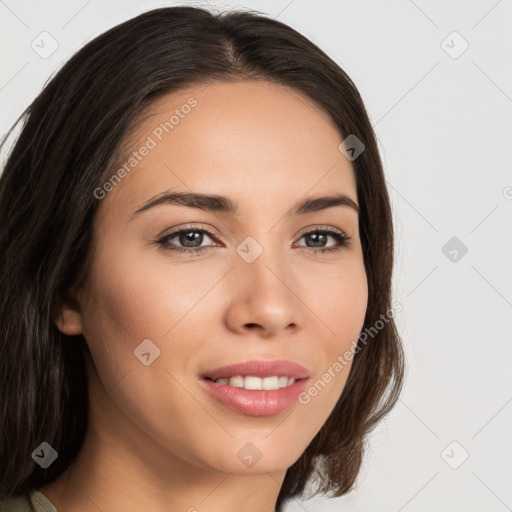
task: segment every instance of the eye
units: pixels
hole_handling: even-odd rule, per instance
[[[301,239],[305,238],[311,241],[315,245],[312,247],[305,246],[307,252],[312,254],[323,253],[329,253],[339,251],[349,246],[350,244],[350,237],[346,235],[341,231],[332,227],[320,228],[317,227],[313,230],[308,231],[301,236]],[[326,247],[323,245],[329,238],[332,238],[336,240],[338,244],[331,247]]]
[[[192,254],[202,253],[215,246],[209,245],[205,246],[201,245],[204,241],[205,237],[216,240],[215,235],[209,230],[205,228],[185,227],[168,234],[156,242],[166,250]],[[311,254],[328,253],[342,250],[350,245],[350,237],[346,235],[341,231],[335,228],[330,227],[322,228],[318,227],[303,234],[300,239],[304,238],[313,243],[314,247],[298,245]],[[324,245],[330,237],[338,243],[330,247]],[[181,248],[177,243],[182,244]]]
[[[164,249],[178,252],[195,253],[203,252],[213,246],[201,246],[205,235],[209,238],[215,238],[214,234],[210,231],[206,229],[200,229],[193,227],[184,227],[171,233],[156,242],[161,245]],[[178,242],[184,245],[184,247],[180,247],[170,243],[172,239],[177,239]]]

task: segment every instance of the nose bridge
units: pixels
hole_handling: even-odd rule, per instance
[[[267,233],[259,232],[256,234],[247,236],[238,246],[235,250],[240,260],[236,262],[240,267],[242,274],[249,274],[248,280],[265,288],[269,286],[273,288],[284,286],[282,280],[286,279],[286,265],[285,258],[287,257],[284,246],[276,240],[273,241],[274,236],[273,232]]]
[[[247,236],[236,248],[236,252],[233,263],[234,267],[231,277],[230,289],[232,290],[230,305],[227,317],[232,329],[241,330],[250,326],[258,325],[268,336],[272,336],[289,325],[298,323],[297,312],[298,312],[297,295],[292,291],[295,286],[293,282],[293,274],[287,266],[285,246],[276,239],[275,232],[264,234],[259,232],[253,236]]]
[[[283,245],[278,243],[271,244],[272,233],[262,236],[258,235],[259,242],[255,237],[249,236],[240,243],[236,250],[237,254],[236,268],[233,274],[236,303],[247,305],[246,316],[245,320],[250,323],[258,323],[263,326],[273,324],[283,327],[294,321],[297,297],[293,290],[294,285],[292,273],[287,270],[286,254]]]

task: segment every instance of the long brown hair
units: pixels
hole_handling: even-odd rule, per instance
[[[83,335],[72,341],[55,327],[56,315],[67,290],[86,279],[92,236],[92,223],[98,203],[93,191],[108,179],[128,134],[154,99],[187,86],[216,81],[263,80],[288,86],[303,93],[331,118],[343,138],[353,135],[363,142],[366,149],[353,161],[360,212],[360,233],[369,290],[364,329],[372,328],[391,307],[391,287],[394,247],[391,208],[374,132],[357,88],[344,71],[318,47],[289,26],[254,11],[234,11],[215,14],[197,7],[167,7],[146,12],[105,32],[78,51],[49,82],[13,126],[23,122],[21,132],[11,151],[0,180],[0,463],[0,496],[23,494],[59,478],[77,455],[84,440],[88,417],[88,381],[85,363],[87,347]],[[279,511],[288,499],[302,495],[314,475],[320,478],[317,491],[339,497],[351,490],[362,464],[365,438],[396,403],[404,380],[404,356],[399,333],[391,317],[370,340],[358,343],[349,377],[333,412],[298,460],[287,471],[275,508]],[[46,470],[37,465],[30,454],[45,440],[60,454]]]

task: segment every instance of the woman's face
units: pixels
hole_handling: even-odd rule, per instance
[[[340,371],[338,360],[352,346],[362,328],[367,305],[367,283],[360,240],[357,210],[345,204],[293,212],[306,199],[342,194],[358,203],[352,166],[338,148],[343,139],[325,114],[294,90],[264,82],[249,81],[238,83],[219,83],[188,88],[159,98],[137,129],[124,161],[111,174],[126,166],[105,190],[94,223],[95,248],[88,283],[75,319],[90,348],[95,371],[91,373],[92,382],[103,389],[110,406],[99,416],[92,412],[91,421],[97,431],[110,432],[116,443],[126,443],[145,454],[147,446],[158,447],[153,453],[178,465],[230,473],[253,474],[286,469],[298,459],[332,412],[350,373],[350,360]],[[201,377],[216,368],[252,360],[279,360],[295,361],[306,369],[308,378],[301,384],[302,398],[281,410],[262,405],[258,408],[240,397],[234,409],[210,393]],[[151,201],[173,192],[224,196],[237,205],[236,214],[218,207],[218,201],[196,201],[196,207],[164,201],[144,209]],[[350,238],[348,247],[335,234],[342,233]],[[186,226],[186,233],[167,236]],[[269,397],[284,392],[268,391]],[[316,392],[307,391],[317,383]],[[262,391],[247,391],[260,396]]]

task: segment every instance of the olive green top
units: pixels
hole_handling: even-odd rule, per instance
[[[12,497],[6,500],[4,499],[0,499],[0,511],[5,512],[58,512],[57,508],[41,493],[37,490],[33,490],[27,495]],[[29,505],[31,501],[33,508]]]

